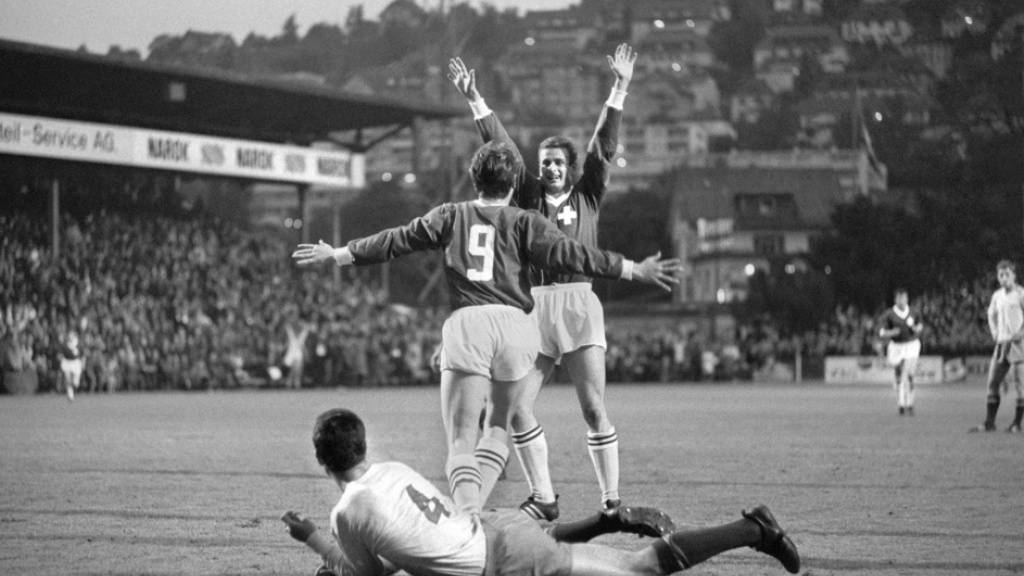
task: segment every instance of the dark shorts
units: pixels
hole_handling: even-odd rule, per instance
[[[487,556],[484,576],[570,576],[572,567],[572,559],[569,545],[557,542],[541,528],[539,524],[518,510],[487,510],[482,513],[481,518],[487,539]]]

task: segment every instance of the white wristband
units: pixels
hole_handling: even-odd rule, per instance
[[[622,110],[625,98],[628,93],[624,90],[620,90],[614,87],[606,103],[607,106],[621,110]]]
[[[354,258],[346,245],[345,247],[335,248],[333,251],[333,256],[336,265],[340,267],[353,264]]]
[[[633,280],[633,274],[635,263],[634,261],[627,259],[623,259],[623,263],[622,270],[620,275],[620,279],[629,281]]]
[[[474,115],[474,120],[479,120],[491,114],[492,112],[487,105],[483,98],[476,99],[478,100],[469,101],[469,105]]]

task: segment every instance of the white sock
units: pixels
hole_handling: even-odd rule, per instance
[[[479,513],[482,508],[480,494],[482,481],[481,474],[477,461],[473,454],[456,454],[449,457],[446,463],[445,471],[448,478],[452,497],[457,510],[472,513]]]
[[[513,433],[513,444],[533,496],[536,501],[547,503],[555,502],[555,495],[548,467],[548,447],[543,429],[539,424],[532,429],[519,433]]]
[[[507,432],[499,428],[495,428],[479,441],[475,451],[475,455],[481,474],[480,502],[485,505],[499,478],[506,465],[509,453],[509,449],[507,445]]]
[[[588,432],[587,437],[588,449],[602,493],[602,502],[619,499],[619,446],[617,433],[614,427],[605,432]]]

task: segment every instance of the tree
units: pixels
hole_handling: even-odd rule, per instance
[[[829,277],[821,270],[808,267],[801,262],[795,263],[784,257],[772,261],[767,271],[759,270],[749,279],[748,298],[739,308],[738,315],[748,321],[758,318],[767,319],[784,335],[794,335],[817,330],[822,323],[827,323],[835,306],[835,298]]]
[[[824,236],[812,248],[811,261],[818,270],[829,270],[834,291],[840,304],[852,304],[863,310],[873,310],[885,303],[893,287],[898,284],[914,291],[923,286],[924,280],[916,274],[920,261],[914,250],[920,229],[917,220],[901,207],[875,202],[863,196],[850,203],[838,206],[833,214],[833,232]]]
[[[294,12],[287,18],[282,27],[282,32],[278,39],[279,44],[285,46],[293,46],[297,44],[299,39],[298,26]]]
[[[708,43],[717,61],[723,62],[731,69],[736,72],[751,73],[753,66],[753,54],[754,48],[764,35],[764,23],[763,16],[752,2],[735,2],[732,18],[727,21],[716,22],[709,33]]]
[[[619,252],[632,259],[640,259],[660,251],[665,258],[674,255],[668,231],[668,216],[667,201],[664,195],[655,192],[634,190],[622,195],[605,198],[599,223],[599,244],[601,248]],[[639,295],[645,298],[670,298],[667,294],[658,290],[633,284],[606,280],[597,280],[599,292],[612,299]]]
[[[737,147],[741,149],[760,150],[778,150],[792,147],[799,127],[796,115],[786,108],[777,108],[763,111],[757,122],[753,124],[737,123]]]

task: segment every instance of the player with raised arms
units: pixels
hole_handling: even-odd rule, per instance
[[[592,289],[591,275],[536,269],[536,287],[532,290],[536,305],[533,313],[542,333],[540,365],[546,383],[550,379],[557,364],[563,364],[575,387],[587,430],[587,446],[601,491],[601,505],[610,510],[621,504],[619,492],[619,445],[618,434],[608,415],[605,403],[605,353],[607,346],[602,305]],[[607,60],[615,80],[581,164],[575,145],[568,138],[553,136],[542,141],[538,149],[539,177],[528,173],[518,182],[514,199],[516,205],[541,213],[564,233],[590,247],[598,246],[598,214],[606,189],[610,164],[616,152],[623,104],[632,77],[637,56],[627,44],[621,44]],[[544,432],[534,413],[534,405],[541,389],[537,386],[526,390],[514,408],[512,417],[513,441],[531,491],[530,496],[521,506],[524,511],[538,519],[554,520],[560,514],[548,467],[548,448]],[[499,119],[489,108],[477,88],[475,74],[457,57],[449,61],[449,79],[467,99],[483,140],[514,143]]]

